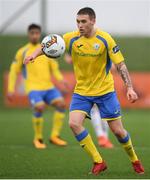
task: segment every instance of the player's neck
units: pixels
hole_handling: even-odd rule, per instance
[[[86,35],[85,36],[86,38],[90,38],[93,37],[96,33],[96,28],[94,28]]]
[[[32,46],[36,46],[40,44],[39,42],[35,43],[31,42],[29,42]]]

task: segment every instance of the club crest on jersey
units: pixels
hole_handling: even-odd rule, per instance
[[[93,46],[95,50],[98,50],[100,48],[100,44],[95,43]]]
[[[113,52],[114,54],[118,52],[120,50],[118,45],[115,45],[117,46],[113,47]]]

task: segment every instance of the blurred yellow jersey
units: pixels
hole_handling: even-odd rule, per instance
[[[54,60],[49,58],[44,55],[37,57],[37,60],[36,58],[35,62],[27,64],[28,65],[23,65],[23,62],[24,58],[30,55],[39,47],[40,47],[40,44],[34,45],[30,43],[28,43],[28,44],[18,50],[15,57],[15,61],[12,64],[10,70],[9,76],[8,91],[10,92],[14,92],[15,83],[16,81],[16,77],[17,73],[22,72],[25,82],[25,88],[27,93],[34,90],[45,90],[52,89],[54,86],[51,80],[51,75],[52,73],[57,80],[61,80],[63,79],[62,75],[59,70],[58,63]]]
[[[119,63],[124,60],[124,59],[118,47],[115,42],[109,34],[105,32],[98,29],[97,29],[95,34],[93,37],[89,38],[84,37],[80,35],[79,31],[72,32],[68,33],[66,33],[63,37],[65,41],[67,50],[72,57],[76,79],[77,82],[75,88],[74,93],[75,93],[86,96],[98,96],[106,94],[110,92],[114,91],[114,83],[113,78],[110,71],[111,65],[112,62],[116,64]]]

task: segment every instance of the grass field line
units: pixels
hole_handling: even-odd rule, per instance
[[[0,150],[2,147],[2,149],[6,148],[11,149],[25,149],[25,148],[29,149],[33,149],[35,147],[28,145],[18,145],[20,144],[16,145],[5,145],[1,144],[0,146]],[[135,149],[139,150],[150,151],[150,147],[145,147],[147,146],[143,147],[145,146],[140,147],[142,146],[135,146]],[[77,145],[70,145],[64,148],[73,149],[81,149],[81,147]],[[112,149],[106,149],[109,150],[119,150],[123,148],[121,147],[115,147]],[[46,148],[50,150],[52,148],[53,150],[54,147],[57,148],[61,148],[59,147],[55,146],[50,146]]]

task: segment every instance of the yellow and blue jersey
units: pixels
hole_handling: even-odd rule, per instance
[[[76,79],[76,84],[74,92],[80,95],[87,96],[100,96],[114,91],[114,83],[113,78],[110,71],[112,61],[115,64],[122,62],[124,59],[122,54],[112,37],[106,32],[97,29],[95,34],[93,37],[89,38],[83,37],[85,36],[80,36],[80,35],[79,31],[72,32],[64,34],[63,38],[64,38],[66,44],[66,48],[69,53],[72,57],[73,62],[74,66],[74,70]]]
[[[36,58],[35,62],[27,64],[28,65],[23,65],[23,62],[24,58],[30,55],[39,47],[40,47],[40,44],[34,45],[30,43],[28,43],[17,51],[15,58],[15,59],[11,65],[9,76],[8,91],[10,92],[14,92],[17,75],[20,72],[22,72],[24,77],[25,85],[26,92],[28,93],[32,91],[43,91],[54,88],[54,86],[51,80],[52,73],[57,80],[61,80],[64,78],[59,70],[59,68],[58,63],[54,60],[47,57],[43,55]]]

